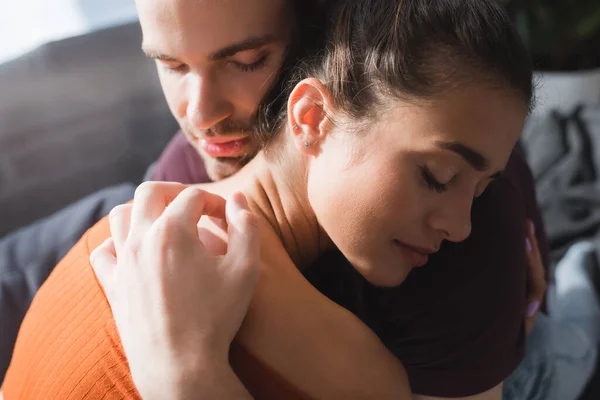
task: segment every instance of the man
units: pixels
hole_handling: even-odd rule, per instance
[[[190,46],[203,56],[199,73],[189,78],[183,63],[167,54],[159,54],[150,49],[143,49],[156,61],[161,81],[169,98],[184,99],[185,103],[171,101],[170,106],[184,133],[179,133],[169,146],[176,151],[165,154],[172,162],[165,169],[162,159],[155,171],[156,179],[191,183],[223,178],[235,172],[257,153],[256,116],[258,106],[265,94],[275,85],[286,56],[291,63],[296,57],[291,37],[300,35],[296,27],[310,25],[305,21],[314,14],[315,1],[266,1],[258,10],[268,9],[269,13],[252,12],[247,19],[253,21],[253,25],[237,26],[224,25],[219,32],[191,39]],[[109,212],[111,208],[132,198],[135,188],[128,183],[100,191],[33,225],[22,229],[0,240],[0,318],[3,322],[0,328],[0,383],[8,366],[20,324],[35,293],[48,276],[56,264],[81,237],[84,232]],[[233,2],[221,17],[228,21],[238,17]],[[219,17],[219,10],[205,3],[203,15]],[[225,46],[215,46],[215,41],[223,37],[223,31],[235,39],[224,40]],[[178,27],[169,27],[176,33]]]
[[[524,220],[529,217],[537,221],[540,244],[544,248],[543,231],[536,206],[531,177],[521,156],[515,153],[507,169],[508,179],[493,186],[473,207],[473,234],[466,242],[445,247],[426,267],[413,272],[405,284],[396,290],[384,291],[374,288],[357,278],[339,254],[331,254],[321,260],[328,268],[316,268],[307,274],[313,283],[331,297],[361,317],[402,361],[407,370],[413,391],[421,395],[453,398],[480,394],[500,385],[522,359],[524,345],[525,273]],[[151,35],[160,48],[143,48],[155,60],[168,103],[189,142],[205,160],[208,175],[216,179],[235,173],[256,152],[255,115],[260,102],[277,80],[290,43],[304,33],[301,21],[297,26],[291,23],[300,10],[284,0],[230,0],[221,2],[180,0],[168,2],[161,0],[140,0],[138,4],[145,37]],[[183,154],[187,145],[181,142],[168,154]],[[170,166],[159,163],[155,172],[159,175]],[[296,1],[295,5],[307,6],[305,1]]]

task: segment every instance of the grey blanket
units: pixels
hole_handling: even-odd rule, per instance
[[[544,218],[552,262],[556,263],[573,243],[586,239],[593,240],[600,251],[600,107],[579,107],[570,114],[564,115],[555,112],[548,116],[530,121],[523,134],[522,144],[536,182],[537,198]]]

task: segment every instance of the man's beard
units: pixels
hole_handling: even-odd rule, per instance
[[[256,156],[256,151],[243,157],[229,158],[220,157],[218,158],[209,157],[200,150],[196,149],[200,155],[204,162],[206,173],[212,181],[217,181],[228,177],[236,173],[251,160]]]

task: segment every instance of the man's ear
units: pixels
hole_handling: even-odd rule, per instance
[[[290,95],[288,103],[288,128],[293,135],[296,146],[300,151],[308,155],[317,155],[320,145],[331,129],[331,124],[328,118],[328,111],[331,110],[331,100],[329,92],[323,83],[319,80],[315,78],[308,78],[298,83]]]

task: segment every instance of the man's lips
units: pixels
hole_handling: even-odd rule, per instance
[[[424,248],[412,246],[401,242],[397,240],[394,240],[394,244],[400,249],[406,258],[410,261],[413,266],[419,267],[427,264],[429,259],[429,255],[434,253],[438,251],[437,249],[429,248]]]
[[[239,157],[245,155],[247,147],[249,143],[249,137],[246,135],[240,135],[236,136],[220,136],[200,139],[199,143],[201,148],[208,156],[216,158],[219,157]]]

